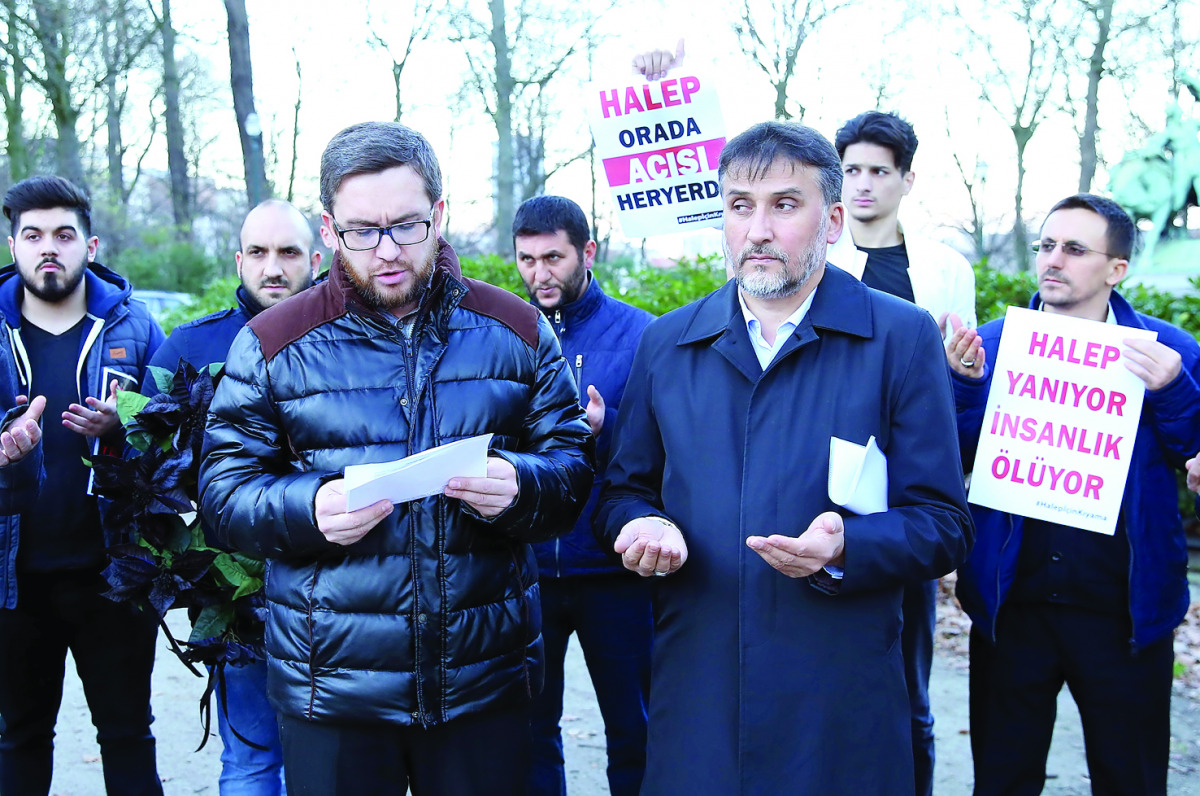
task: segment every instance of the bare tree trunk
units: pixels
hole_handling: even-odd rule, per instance
[[[269,190],[266,178],[261,122],[255,109],[253,93],[253,82],[248,23],[245,0],[223,0],[227,11],[232,93],[242,149],[248,200],[251,208],[268,198]]]
[[[506,27],[504,0],[489,0],[491,23],[490,42],[495,54],[495,73],[496,105],[494,113],[494,121],[497,133],[497,146],[496,247],[495,252],[505,252],[509,245],[514,214],[514,154],[512,124],[512,102],[515,85],[511,69],[511,59]]]
[[[124,34],[122,20],[124,10],[122,1],[113,11],[111,20],[106,22],[100,33],[101,54],[105,69],[103,81],[106,104],[106,154],[108,169],[108,191],[116,214],[120,215],[124,197],[123,146],[121,127],[122,101],[118,84],[117,56],[115,50],[119,49],[121,40]]]
[[[1080,155],[1081,167],[1078,192],[1090,192],[1097,165],[1098,101],[1099,86],[1105,71],[1104,65],[1105,51],[1110,35],[1114,0],[1099,0],[1091,9],[1096,16],[1097,26],[1097,33],[1088,67],[1088,84],[1084,125],[1080,138]]]
[[[1016,146],[1016,159],[1017,177],[1015,193],[1015,215],[1013,231],[1014,261],[1019,272],[1025,272],[1031,269],[1028,234],[1023,217],[1023,188],[1026,171],[1024,160],[1026,148],[1033,135],[1034,129],[1014,125],[1012,129]]]
[[[0,75],[0,98],[3,102],[6,127],[6,149],[10,180],[15,183],[29,176],[31,171],[31,160],[27,143],[24,136],[22,104],[26,75],[23,67],[24,53],[21,45],[22,31],[15,0],[4,0],[5,24],[8,32],[4,55],[11,66],[12,83],[10,87],[5,76]]]
[[[56,156],[58,173],[86,190],[86,184],[76,126],[80,113],[72,102],[71,87],[67,74],[67,64],[70,48],[66,31],[68,30],[65,4],[59,0],[49,0],[33,5],[37,21],[36,33],[43,52],[45,71],[45,93],[50,103],[57,133]]]
[[[774,86],[775,90],[774,119],[782,121],[790,120],[792,116],[786,107],[788,84],[786,81],[779,81]]]
[[[185,148],[185,134],[179,101],[180,81],[175,54],[175,32],[173,25],[170,0],[161,0],[162,14],[160,28],[163,69],[163,86],[168,162],[170,177],[172,208],[177,237],[182,241],[190,238],[192,224],[190,186]]]
[[[298,152],[299,121],[302,101],[302,76],[301,65],[295,50],[293,49],[297,79],[297,95],[294,107],[293,128],[291,146],[291,160],[286,198],[288,202],[293,202]]]

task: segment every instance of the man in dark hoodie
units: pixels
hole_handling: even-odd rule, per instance
[[[653,624],[650,583],[625,570],[616,557],[600,549],[591,530],[591,518],[605,470],[615,419],[637,344],[652,315],[606,295],[591,270],[596,251],[584,213],[575,202],[559,196],[542,196],[529,199],[519,207],[512,227],[517,266],[532,301],[551,321],[572,371],[597,445],[595,486],[585,510],[570,534],[534,546],[538,559],[547,665],[545,686],[533,709],[534,762],[530,793],[534,796],[556,796],[566,793],[560,722],[562,712],[564,656],[571,633],[575,632],[583,651],[605,723],[610,791],[616,796],[637,795],[645,766],[646,717]]]
[[[103,450],[119,454],[123,439],[115,406],[115,391],[141,383],[147,362],[164,337],[145,305],[130,298],[131,288],[125,279],[95,261],[99,241],[91,232],[89,200],[84,192],[63,178],[39,176],[15,184],[4,197],[3,212],[12,224],[8,241],[14,262],[0,270],[0,361],[14,373],[17,396],[4,395],[5,406],[29,402],[33,414],[44,404],[48,419],[58,415],[62,421],[45,423],[39,443],[43,468],[41,486],[25,511],[0,518],[0,794],[46,794],[51,784],[54,728],[61,699],[66,653],[70,650],[85,691],[101,750],[106,788],[109,794],[161,794],[151,731],[150,684],[157,625],[155,614],[104,598],[105,548],[118,541],[122,529],[105,527],[89,484],[88,458]]]
[[[174,372],[182,359],[198,369],[224,361],[235,336],[252,317],[311,286],[320,269],[321,253],[313,249],[314,234],[305,217],[291,203],[273,198],[258,205],[247,215],[240,232],[240,250],[234,255],[241,285],[236,292],[237,306],[205,316],[175,328],[149,364]],[[266,659],[242,666],[230,665],[223,670],[224,688],[217,702],[218,727],[223,744],[220,792],[248,796],[278,796],[284,791],[281,747],[275,714],[266,697]],[[153,376],[148,374],[142,391],[149,396],[160,392]]]

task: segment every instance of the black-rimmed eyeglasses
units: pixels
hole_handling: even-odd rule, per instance
[[[390,237],[394,243],[400,246],[417,244],[426,241],[431,231],[433,210],[431,209],[429,218],[425,220],[399,223],[386,227],[378,227],[368,226],[364,227],[342,228],[334,221],[332,227],[348,250],[359,251],[373,250],[379,245],[384,235]]]

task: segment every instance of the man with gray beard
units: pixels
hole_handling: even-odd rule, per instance
[[[866,286],[825,261],[825,248],[842,233],[841,168],[835,149],[819,133],[798,124],[771,122],[755,126],[725,144],[720,163],[725,248],[734,279],[704,299],[661,317],[647,328],[632,365],[595,530],[631,570],[656,579],[656,627],[644,796],[681,793],[761,794],[810,793],[896,794],[898,783],[913,782],[908,700],[899,643],[903,586],[940,576],[962,563],[974,538],[959,469],[952,397],[938,327],[925,311]],[[858,485],[887,503],[863,516],[831,499],[831,443],[835,438],[859,446],[877,445],[886,458],[886,479]],[[871,765],[861,765],[862,738],[871,738]],[[694,764],[695,749],[705,749],[705,765]]]

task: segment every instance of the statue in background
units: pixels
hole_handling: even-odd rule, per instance
[[[1136,221],[1148,219],[1152,226],[1139,260],[1142,265],[1152,263],[1155,248],[1169,227],[1171,220],[1191,206],[1200,204],[1200,117],[1185,114],[1178,102],[1172,102],[1167,111],[1167,121],[1163,131],[1153,136],[1140,148],[1126,154],[1112,171],[1109,189],[1113,198],[1130,212]],[[1185,76],[1182,81],[1194,99],[1200,102],[1200,80]]]

